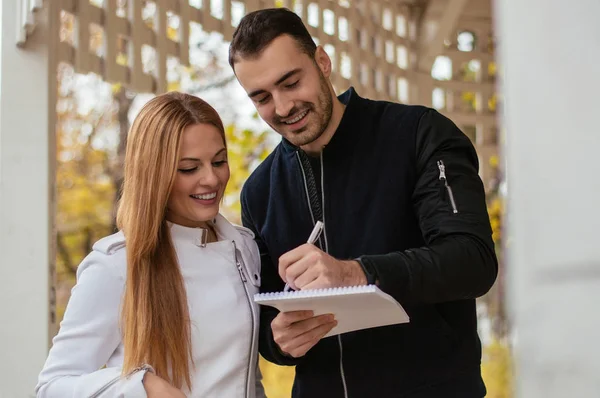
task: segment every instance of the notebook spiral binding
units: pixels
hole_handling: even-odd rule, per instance
[[[362,285],[360,286],[341,287],[333,288],[314,289],[284,292],[278,292],[258,293],[254,295],[255,300],[265,301],[292,298],[307,298],[324,296],[345,295],[351,294],[372,293],[376,291],[377,289],[375,285]]]

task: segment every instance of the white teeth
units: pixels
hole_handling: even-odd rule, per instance
[[[205,200],[210,200],[215,198],[217,194],[214,192],[215,193],[207,194],[195,195],[191,195],[193,198]]]
[[[306,115],[308,111],[306,111],[302,113],[295,118],[289,121],[284,122],[287,124],[293,124],[299,121]]]

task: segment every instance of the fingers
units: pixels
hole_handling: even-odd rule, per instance
[[[309,251],[313,250],[316,246],[306,243],[281,255],[279,259],[279,264],[283,264],[288,265],[293,263],[297,261],[305,255]]]
[[[305,244],[281,256],[279,260],[278,270],[281,278],[292,287],[297,290],[298,290],[295,280],[309,270],[313,270],[316,266],[323,265],[326,255],[325,253],[315,246],[311,244]],[[310,282],[311,279],[308,275],[303,282],[305,284]],[[314,275],[313,271],[310,275]]]
[[[318,279],[321,274],[321,272],[318,267],[309,267],[304,272],[297,276],[293,277],[288,277],[288,283],[296,290],[304,290],[308,288],[314,281]]]
[[[274,339],[281,351],[289,355],[296,357],[302,356],[311,348],[327,333],[337,324],[332,314],[329,314],[305,318],[309,311],[299,311],[292,313],[280,313],[273,321],[271,325]],[[290,319],[298,319],[294,323]]]
[[[295,282],[296,278],[302,275],[309,270],[310,263],[306,257],[304,257],[299,260],[289,265],[286,269],[282,270],[283,273],[282,278],[284,280],[295,290],[299,290],[299,286]]]
[[[305,311],[299,311],[281,312],[276,316],[272,322],[272,327],[277,326],[278,328],[283,327],[288,327],[294,323],[314,317],[313,311],[307,310]]]
[[[149,398],[178,398],[185,397],[185,394],[178,389],[174,387],[165,380],[151,372],[146,372],[143,379],[143,385],[146,392],[146,396]]]
[[[271,325],[273,332],[275,338],[284,341],[293,339],[321,325],[321,324],[333,321],[334,317],[332,314],[325,314],[314,317],[311,311],[296,311],[296,312],[279,313],[272,322]],[[311,313],[311,315],[307,317],[307,313]],[[297,319],[293,321],[290,319]]]
[[[303,333],[296,336],[293,340],[293,346],[291,343],[289,348],[301,347],[312,342],[316,343],[325,334],[338,322],[332,317],[328,317],[326,323],[316,323],[314,327]]]
[[[288,354],[294,358],[298,358],[303,356],[313,347],[330,331],[337,325],[337,321],[333,321],[322,325],[317,328],[312,330],[310,333],[312,333],[312,338],[308,339],[304,344],[302,344],[295,348],[292,348]]]
[[[332,285],[331,281],[321,275],[319,275],[319,276],[312,279],[307,283],[302,285],[301,289],[304,290],[312,290],[317,289],[330,288]]]

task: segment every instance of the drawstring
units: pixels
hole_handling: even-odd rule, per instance
[[[325,202],[324,179],[324,171],[323,154],[323,150],[321,150],[320,154],[320,158],[321,190],[321,203],[322,211],[323,231],[323,235],[325,242],[325,252],[329,253],[328,244],[326,233],[325,212]]]

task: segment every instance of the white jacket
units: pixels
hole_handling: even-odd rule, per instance
[[[192,391],[184,391],[188,397],[264,398],[258,368],[258,336],[259,308],[252,300],[260,285],[260,257],[251,231],[231,224],[219,214],[215,226],[219,241],[202,245],[201,230],[170,224],[170,230],[185,284],[192,330],[192,351],[195,367],[191,376]],[[77,270],[77,282],[73,289],[59,332],[55,338],[36,388],[37,398],[147,397],[142,382],[145,370],[139,371],[125,378],[120,377],[123,360],[123,348],[119,326],[121,299],[124,291],[126,274],[126,259],[125,238],[121,232],[102,239],[94,244],[92,252],[86,257]]]

